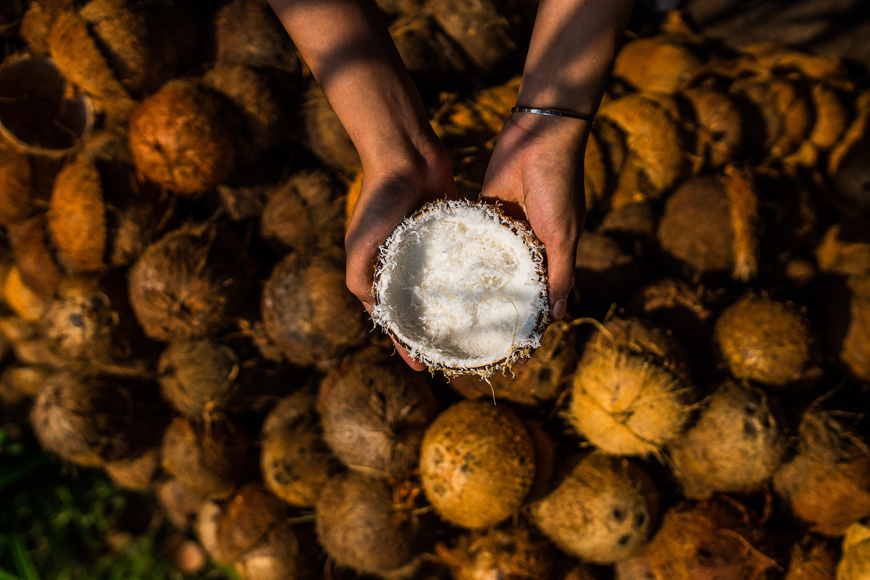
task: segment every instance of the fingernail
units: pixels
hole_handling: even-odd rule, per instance
[[[556,319],[561,319],[565,315],[566,309],[566,299],[558,299],[555,303],[552,309],[552,316]]]

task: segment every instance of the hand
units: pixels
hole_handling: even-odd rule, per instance
[[[380,247],[402,220],[428,201],[445,198],[456,199],[457,193],[450,163],[440,143],[428,160],[417,156],[409,156],[413,161],[385,164],[372,168],[365,167],[361,192],[352,216],[345,239],[347,262],[347,286],[358,298],[370,314],[373,304],[372,285],[374,268]],[[418,371],[425,369],[426,365],[411,358],[405,349],[396,344],[397,351],[411,368]]]
[[[557,319],[564,316],[568,296],[573,286],[577,244],[585,219],[585,198],[583,186],[583,164],[585,147],[590,127],[586,121],[515,112],[506,122],[499,136],[486,173],[481,198],[491,202],[499,202],[505,212],[513,217],[527,221],[546,249],[549,289],[549,304],[551,315]]]

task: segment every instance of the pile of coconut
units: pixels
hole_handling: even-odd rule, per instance
[[[870,574],[870,434],[864,415],[870,399],[870,75],[856,63],[779,44],[734,47],[706,37],[673,12],[650,33],[627,32],[583,159],[587,212],[566,319],[552,322],[547,315],[546,252],[527,225],[476,201],[494,141],[516,98],[534,1],[382,0],[378,3],[452,161],[461,200],[425,206],[402,222],[381,250],[375,275],[375,303],[370,316],[345,287],[344,232],[362,183],[358,155],[266,0],[15,0],[0,7],[0,33],[7,48],[0,75],[0,406],[28,416],[42,446],[80,469],[103,469],[119,486],[149,494],[159,517],[175,530],[164,550],[187,573],[209,561],[234,566],[242,579],[605,580],[867,578]],[[431,371],[415,373],[394,353],[398,344]]]

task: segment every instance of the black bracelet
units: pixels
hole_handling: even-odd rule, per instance
[[[595,114],[573,112],[560,110],[516,106],[511,109],[511,113],[528,113],[573,118],[587,121],[594,122],[595,118]]]

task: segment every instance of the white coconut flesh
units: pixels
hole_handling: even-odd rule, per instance
[[[386,330],[417,359],[436,369],[486,374],[529,353],[538,346],[547,321],[548,306],[546,277],[543,265],[543,246],[525,226],[503,215],[491,205],[464,201],[442,201],[427,205],[400,224],[382,248],[375,277],[373,320]]]

